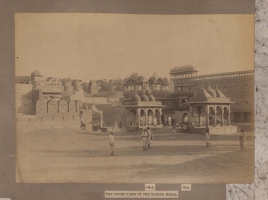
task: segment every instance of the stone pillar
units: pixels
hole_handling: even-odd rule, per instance
[[[189,121],[189,122],[192,126],[193,124],[192,121],[193,123],[192,115],[193,117],[193,112],[192,105],[190,105],[189,114],[190,112]]]
[[[159,120],[161,126],[162,124],[162,108],[159,108],[159,114],[160,112]]]
[[[137,126],[140,127],[141,116],[140,113],[140,109],[139,108],[137,109],[138,113],[137,111],[138,117]]]
[[[129,125],[129,118],[128,120],[129,114],[128,116],[129,112],[128,114],[128,109],[126,109],[126,127],[130,126]]]
[[[201,125],[200,114],[198,109],[197,107],[198,120],[198,127],[202,126]]]
[[[101,128],[103,128],[103,111],[100,111],[101,117]],[[92,112],[92,114],[93,114],[93,113]]]
[[[206,123],[205,121],[206,125],[205,124],[206,128],[208,128],[209,122],[209,107],[210,106],[206,105],[205,113],[206,117]]]
[[[214,105],[214,117],[213,115],[214,121],[214,127],[216,127],[216,105]]]
[[[224,118],[223,117],[224,113],[223,110],[223,106],[221,104],[221,126],[223,126]]]
[[[230,120],[231,116],[230,104],[228,107],[228,126],[231,126]]]
[[[143,109],[145,110],[144,121],[145,119],[145,126],[147,126],[147,108]]]

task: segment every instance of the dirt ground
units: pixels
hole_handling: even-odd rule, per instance
[[[231,135],[225,135],[211,136],[211,147],[205,147],[205,136],[200,134],[185,134],[181,133],[173,134],[171,130],[161,131],[154,131],[154,139],[150,151],[142,151],[142,142],[141,133],[135,133],[115,132],[115,156],[109,156],[110,151],[109,142],[109,133],[90,132],[85,130],[49,129],[45,129],[37,131],[23,131],[18,128],[16,141],[17,147],[16,163],[17,167],[17,174],[16,178],[18,183],[248,183],[252,182],[254,173],[254,138],[252,133],[247,133],[247,151],[240,151],[239,143],[237,134]]]

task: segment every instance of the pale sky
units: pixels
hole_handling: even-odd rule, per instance
[[[15,67],[17,76],[29,75],[33,70],[38,70],[46,77],[52,77],[80,79],[87,81],[94,79],[124,78],[135,72],[148,77],[156,73],[161,76],[169,78],[169,70],[177,66],[192,65],[202,74],[206,74],[254,69],[254,15],[145,15],[123,14],[53,14],[15,14],[15,52],[16,60]]]

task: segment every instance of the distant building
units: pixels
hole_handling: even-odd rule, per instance
[[[98,94],[101,87],[102,86],[99,86],[98,82],[95,80],[91,80],[88,85],[89,94],[94,95],[94,94]]]
[[[231,105],[231,121],[236,122],[253,122],[254,112],[254,71],[252,70],[222,73],[215,74],[201,75],[197,75],[197,71],[191,66],[184,66],[182,67],[177,67],[170,70],[170,82],[173,82],[174,88],[174,94],[181,96],[185,96],[184,101],[188,102],[187,101],[201,90],[202,87],[206,88],[210,85],[216,87],[220,90],[235,103]]]

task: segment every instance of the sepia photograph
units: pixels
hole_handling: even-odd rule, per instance
[[[245,184],[252,183],[254,174],[254,14],[157,15],[149,14],[57,13],[15,13],[15,85],[16,151],[16,183],[183,183],[200,184]]]

